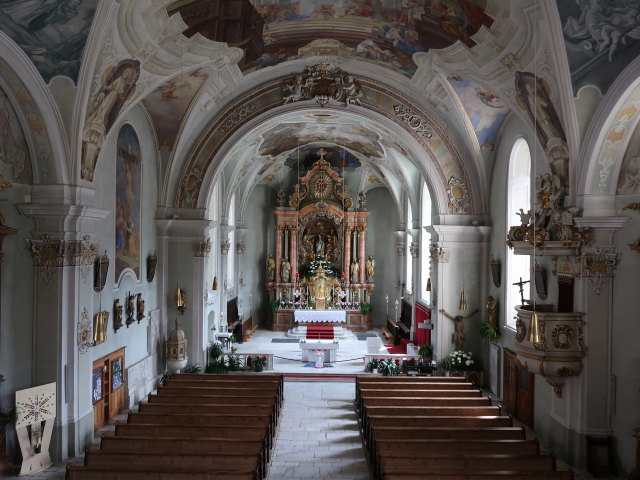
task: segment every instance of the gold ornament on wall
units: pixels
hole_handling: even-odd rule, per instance
[[[106,336],[109,316],[110,315],[108,311],[102,311],[95,314],[93,324],[93,344],[94,346],[102,343],[106,340]]]

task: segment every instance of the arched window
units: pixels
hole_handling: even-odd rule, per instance
[[[235,277],[235,256],[236,252],[235,241],[235,232],[232,228],[228,236],[231,246],[227,256],[227,273],[226,277],[227,283],[227,287],[230,288],[233,286]],[[228,225],[233,227],[235,224],[235,219],[236,197],[235,192],[231,199],[229,206]]]
[[[430,193],[425,181],[422,186],[421,205],[421,227],[420,237],[421,235],[420,248],[421,292],[420,297],[425,301],[431,303],[431,292],[426,291],[428,280],[430,276],[430,268],[429,247],[431,243],[431,234],[423,228],[431,225],[431,211],[432,207]]]
[[[406,271],[405,282],[405,288],[408,293],[413,293],[413,258],[411,254],[410,247],[413,240],[412,234],[410,233],[413,225],[412,215],[413,215],[410,201],[407,198],[406,220],[407,230],[405,250]]]
[[[521,209],[526,212],[531,209],[531,156],[528,143],[521,137],[515,142],[510,155],[508,176],[506,222],[507,228],[522,223],[517,213]],[[515,306],[521,304],[520,289],[513,283],[530,280],[530,257],[526,255],[514,255],[513,250],[507,247],[506,252],[506,279],[505,324],[510,327],[515,328]],[[525,284],[525,298],[529,298],[529,284]]]

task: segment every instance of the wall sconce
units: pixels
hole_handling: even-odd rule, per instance
[[[217,276],[214,276],[212,287],[213,292],[214,291],[217,291],[218,287],[218,283]]]
[[[178,287],[177,286],[175,297],[175,303],[176,307],[180,312],[182,315],[185,312],[187,307],[186,302],[186,294],[182,288]]]
[[[432,290],[432,286],[430,276],[427,281],[426,290],[427,292],[431,292]]]
[[[150,284],[153,281],[155,276],[157,263],[158,259],[157,254],[154,250],[153,254],[148,256],[147,261],[147,280]]]
[[[98,292],[102,291],[106,283],[106,279],[110,262],[105,250],[104,255],[100,257],[96,258],[94,265],[94,291]]]

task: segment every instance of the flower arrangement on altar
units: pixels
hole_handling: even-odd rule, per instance
[[[311,261],[309,265],[302,271],[302,275],[307,277],[314,276],[321,267],[327,276],[332,277],[338,277],[338,269],[332,266],[330,262],[326,260],[324,256],[320,256],[315,259]]]
[[[477,363],[474,358],[472,352],[466,352],[459,350],[451,352],[445,359],[441,360],[440,365],[446,370],[474,370],[478,368]]]

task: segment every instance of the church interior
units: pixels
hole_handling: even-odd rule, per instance
[[[56,463],[77,457],[91,444],[95,431],[148,397],[173,372],[197,368],[214,374],[234,370],[260,378],[280,374],[286,383],[309,374],[315,381],[352,380],[385,378],[372,372],[383,355],[419,379],[460,374],[531,431],[555,458],[577,471],[640,479],[640,336],[638,282],[640,265],[640,3],[635,0],[133,0],[0,0],[0,475],[41,461],[40,435]],[[355,413],[366,415],[361,390]],[[372,478],[410,478],[386,476],[372,467]]]

